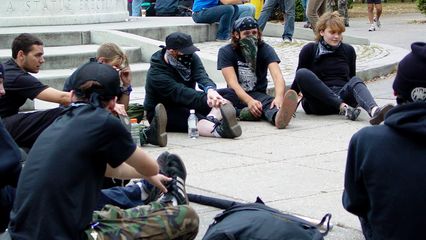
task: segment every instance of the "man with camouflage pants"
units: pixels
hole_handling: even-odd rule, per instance
[[[185,189],[186,171],[182,160],[174,154],[164,153],[155,161],[134,143],[130,134],[119,120],[111,114],[115,106],[116,97],[120,92],[120,80],[118,72],[110,65],[93,62],[80,68],[72,86],[74,90],[71,95],[72,105],[38,137],[28,156],[25,166],[21,173],[16,192],[16,200],[10,216],[11,220],[6,235],[0,239],[126,239],[146,238],[155,239],[194,239],[198,231],[199,218],[193,209],[189,206]],[[108,205],[101,211],[93,212],[101,190],[103,176],[125,179],[136,178],[144,178],[165,194],[156,202],[152,202],[146,206],[139,206],[125,210]]]

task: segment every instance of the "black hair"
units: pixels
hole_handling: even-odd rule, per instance
[[[12,58],[16,59],[18,54],[18,52],[22,50],[24,54],[28,54],[32,49],[33,44],[34,45],[44,45],[41,39],[31,34],[27,33],[22,33],[13,40],[12,47]]]

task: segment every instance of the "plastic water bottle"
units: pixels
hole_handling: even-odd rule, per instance
[[[136,118],[132,118],[131,120],[130,118],[131,128],[131,135],[134,142],[137,146],[140,146],[140,127],[139,123],[138,123]]]
[[[198,121],[198,119],[196,115],[195,116],[195,111],[196,110],[192,109],[190,110],[190,114],[188,118],[188,134],[189,138],[194,139],[198,138],[199,136],[199,132],[197,127]]]

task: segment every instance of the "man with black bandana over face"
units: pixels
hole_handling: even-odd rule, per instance
[[[316,42],[310,43],[304,46],[299,55],[299,62],[294,81],[291,88],[297,92],[303,94],[302,105],[307,114],[326,115],[339,113],[346,116],[346,118],[355,121],[360,113],[359,106],[366,110],[371,117],[370,124],[377,125],[383,121],[385,113],[391,109],[393,105],[387,105],[383,107],[379,107],[364,83],[356,75],[356,53],[352,46],[342,42],[342,34],[345,30],[344,22],[343,18],[339,16],[338,12],[329,12],[320,17],[315,29]]]
[[[297,107],[297,95],[295,91],[291,90],[285,92],[285,83],[279,65],[280,60],[272,47],[262,41],[258,23],[251,17],[245,17],[236,21],[233,27],[232,39],[232,43],[220,48],[218,56],[218,70],[221,70],[224,77],[229,87],[234,90],[239,100],[235,105],[239,112],[239,116],[240,120],[257,120],[262,118],[272,123],[279,129],[285,128],[289,123]],[[268,82],[267,75],[268,69],[273,79],[275,87],[275,97],[267,95],[266,91]]]
[[[232,99],[228,99],[227,96],[234,96],[232,89],[220,89],[216,90],[216,85],[208,76],[200,59],[195,53],[198,49],[193,45],[191,36],[185,33],[175,32],[166,37],[166,46],[162,46],[162,49],[152,55],[145,86],[146,94],[144,104],[147,113],[147,117],[150,122],[153,119],[155,107],[158,103],[162,103],[166,109],[167,115],[167,126],[166,128],[168,132],[187,132],[188,128],[187,121],[190,109],[194,109],[199,120],[198,125],[198,129],[201,136],[205,136],[229,138],[235,138],[241,135],[241,129],[236,119],[235,109],[232,105]],[[197,84],[202,91],[197,91],[195,88]]]

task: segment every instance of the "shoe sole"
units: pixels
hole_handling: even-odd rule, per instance
[[[298,104],[298,97],[297,93],[293,90],[288,90],[285,95],[284,98],[283,102],[279,110],[276,115],[275,120],[275,126],[279,129],[283,129],[287,127],[294,114],[297,108]]]
[[[241,136],[242,132],[242,130],[240,126],[237,121],[236,114],[236,112],[232,104],[229,103],[222,105],[220,109],[223,121],[225,122],[223,123],[228,125],[233,137],[234,138]]]
[[[165,108],[163,104],[160,103],[156,105],[155,110],[155,114],[157,121],[157,132],[155,133],[157,137],[158,141],[158,145],[161,147],[165,147],[167,144],[167,134],[166,130],[167,122],[167,113]]]
[[[382,122],[384,121],[384,116],[385,118],[386,113],[394,107],[392,104],[387,104],[382,108],[377,116],[370,119],[370,121],[369,121],[371,125],[378,125]]]

